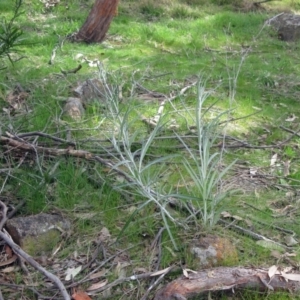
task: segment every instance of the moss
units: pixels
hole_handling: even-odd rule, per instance
[[[58,244],[61,238],[61,234],[58,230],[54,229],[53,229],[37,236],[29,236],[25,237],[22,241],[22,247],[25,252],[32,256],[49,255]]]

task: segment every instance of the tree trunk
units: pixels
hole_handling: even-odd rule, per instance
[[[113,18],[117,13],[117,7],[120,0],[96,0],[96,1],[85,22],[77,34],[73,37],[75,41],[79,41],[77,42],[83,41],[87,43],[99,43],[103,41],[108,30],[111,22]]]

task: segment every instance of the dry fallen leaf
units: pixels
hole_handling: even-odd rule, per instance
[[[128,277],[126,275],[126,267],[130,266],[131,265],[130,263],[125,261],[125,262],[118,261],[117,265],[115,269],[115,272],[119,279],[122,278]]]
[[[292,271],[293,269],[293,267],[289,266],[290,267],[285,267],[282,271],[281,273],[288,273]]]
[[[292,237],[294,236],[287,236],[283,239],[285,239],[285,242],[287,246],[293,246],[299,243]]]
[[[236,215],[233,215],[232,218],[239,221],[243,220],[244,219]]]
[[[252,227],[253,225],[252,221],[247,219],[244,220],[248,227]]]
[[[271,252],[271,256],[277,259],[280,259],[282,256],[280,252],[276,250],[272,250]]]
[[[290,162],[292,161],[288,160],[285,162],[283,162],[283,167],[284,165],[283,171],[283,175],[286,176],[290,175]]]
[[[287,119],[284,120],[287,122],[291,122],[295,121],[295,119],[299,117],[295,116],[295,114],[290,115]]]
[[[254,106],[251,107],[254,109],[260,111],[261,109],[261,108]]]
[[[186,278],[190,278],[189,277],[188,273],[186,269],[183,269],[183,274]]]
[[[285,196],[290,199],[291,199],[295,196],[295,192],[289,191],[287,192],[286,192]]]
[[[188,272],[190,272],[196,274],[198,274],[196,273],[198,272],[191,269],[188,268],[184,269]]]
[[[1,270],[2,273],[10,273],[16,271],[16,267],[14,266],[11,266],[7,267]]]
[[[214,275],[214,271],[208,271],[207,275],[209,279],[210,278],[216,278],[215,273]]]
[[[300,274],[289,274],[283,273],[280,275],[286,279],[294,281],[299,281],[300,283]]]
[[[91,291],[97,290],[103,287],[107,284],[108,280],[106,279],[104,280],[91,285],[91,286],[86,290],[90,292]]]
[[[256,175],[256,174],[258,171],[259,170],[255,167],[250,167],[249,170],[250,175]]]
[[[257,276],[259,277],[261,281],[268,289],[273,291],[274,289],[263,277],[258,274]]]
[[[105,269],[102,270],[96,273],[90,275],[89,277],[90,279],[94,279],[105,276],[105,275],[107,272],[107,270]]]
[[[153,276],[157,276],[168,272],[172,267],[168,267],[162,270],[157,271],[151,274],[150,276],[152,277]]]
[[[65,271],[66,276],[65,280],[68,281],[75,277],[80,272],[82,268],[82,266],[80,266],[76,268],[68,268],[66,272]]]
[[[274,275],[275,275],[278,268],[276,265],[274,265],[270,267],[268,271],[268,275],[271,280]]]
[[[103,227],[100,232],[99,240],[102,242],[109,241],[109,240],[111,236],[109,230],[105,227]]]
[[[75,217],[79,219],[85,220],[89,220],[96,216],[97,214],[96,212],[92,212],[84,213],[81,212],[81,213],[74,214]]]
[[[72,296],[73,299],[76,300],[92,300],[85,292],[79,291],[75,293]]]
[[[274,167],[277,160],[277,156],[278,156],[276,152],[272,157],[270,161],[270,166],[273,167]]]
[[[225,218],[231,217],[231,214],[229,212],[225,211],[223,211],[222,213],[221,211],[221,215],[224,219]]]
[[[284,253],[284,256],[289,257],[295,257],[296,255],[296,253]]]
[[[283,103],[279,103],[280,106],[287,108],[288,106],[287,105]]]

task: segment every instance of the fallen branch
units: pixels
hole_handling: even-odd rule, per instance
[[[281,274],[276,274],[270,279],[267,269],[257,269],[238,267],[220,267],[204,270],[196,273],[192,273],[187,277],[182,276],[182,277],[171,282],[165,287],[158,291],[155,296],[154,300],[186,299],[197,296],[203,293],[213,291],[221,291],[235,289],[242,289],[249,288],[262,291],[275,290],[279,290],[299,292],[300,288],[300,281],[285,280]],[[286,274],[289,275],[294,275],[299,278],[300,274]]]
[[[56,156],[69,155],[76,157],[78,157],[88,159],[92,157],[93,156],[91,152],[80,150],[75,150],[71,148],[63,149],[59,149],[47,147],[36,146],[27,142],[19,141],[16,140],[12,138],[8,138],[3,136],[0,137],[0,142],[5,142],[9,145],[19,149],[29,151],[33,151],[39,153],[45,153],[47,154]]]
[[[67,144],[72,146],[76,146],[76,143],[71,141],[65,140],[51,135],[41,132],[35,131],[33,132],[21,133],[17,135],[18,138],[31,137],[36,136],[48,138],[53,140],[57,142]],[[9,137],[14,137],[13,135],[9,135]]]
[[[241,232],[244,234],[245,234],[256,240],[262,240],[273,244],[283,248],[284,249],[289,249],[289,247],[270,239],[265,237],[266,236],[261,235],[250,230],[246,229],[242,227],[228,222],[221,219],[218,221],[220,222]]]
[[[159,229],[159,231],[155,237],[154,241],[151,244],[150,248],[152,251],[156,247],[158,248],[157,259],[156,263],[155,264],[154,270],[158,272],[161,261],[162,253],[162,249],[161,240],[163,231],[167,228],[163,227]],[[141,299],[142,300],[147,300],[150,293],[163,279],[166,274],[167,273],[163,273],[158,279],[153,278],[150,282],[150,286],[149,287]]]

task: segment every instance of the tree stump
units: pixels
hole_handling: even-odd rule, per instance
[[[103,41],[108,30],[111,22],[113,18],[117,13],[117,9],[119,0],[96,0],[85,22],[77,34],[73,38],[74,41],[79,42],[83,41],[87,43],[99,43]]]

